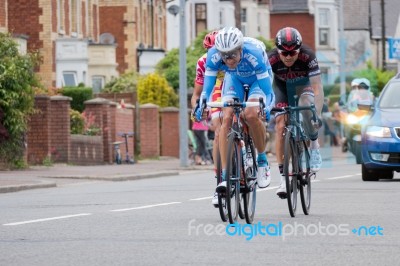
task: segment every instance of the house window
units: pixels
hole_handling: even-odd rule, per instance
[[[63,71],[63,86],[77,86],[77,77],[76,72],[65,71],[64,73]]]
[[[243,35],[247,35],[246,29],[247,21],[247,9],[243,8],[242,10],[241,8],[241,30],[243,34]]]
[[[65,34],[64,25],[64,13],[63,0],[57,0],[57,22],[58,32],[61,34]]]
[[[78,35],[81,31],[80,23],[81,19],[81,0],[71,0],[71,36],[74,37],[78,37]]]
[[[247,21],[247,10],[248,9],[244,8],[242,9],[241,10],[241,22],[246,23]]]
[[[196,32],[196,36],[201,32],[206,30],[207,28],[207,8],[206,4],[195,4],[195,20]]]
[[[105,81],[105,77],[103,76],[93,76],[92,79],[92,88],[94,93],[99,93],[104,86]]]
[[[319,8],[319,17],[318,15],[319,20],[318,35],[318,41],[320,46],[329,46],[330,42],[330,32],[329,19],[330,21],[329,13],[330,15],[329,9],[325,8],[321,8],[320,10]]]

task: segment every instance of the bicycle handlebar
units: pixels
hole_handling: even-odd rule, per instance
[[[298,106],[294,107],[290,106],[282,107],[273,107],[270,112],[273,113],[281,112],[288,113],[299,111],[308,110],[312,111],[312,120],[317,121],[318,121],[316,115],[316,109],[314,104],[313,104],[309,106]]]
[[[214,108],[233,107],[244,107],[242,108],[249,107],[259,107],[263,105],[259,102],[207,102],[207,106]]]

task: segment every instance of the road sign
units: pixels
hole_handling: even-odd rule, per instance
[[[388,40],[389,46],[389,59],[400,59],[400,39],[389,38]]]

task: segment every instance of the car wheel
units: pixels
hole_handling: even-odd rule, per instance
[[[362,166],[362,180],[365,181],[378,181],[380,177],[380,175],[379,171],[374,170],[370,169],[367,169],[363,163]]]
[[[394,171],[388,170],[383,170],[385,171],[380,171],[379,178],[384,179],[393,179],[394,175]]]

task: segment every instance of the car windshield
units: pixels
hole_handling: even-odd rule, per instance
[[[380,98],[379,107],[382,108],[399,108],[400,106],[400,82],[392,82],[388,84],[388,85],[385,89]]]
[[[355,89],[350,92],[350,93],[348,97],[347,106],[348,111],[353,112],[357,110],[358,108],[358,104],[371,105],[373,104],[373,97],[372,93],[368,90],[364,89]]]

